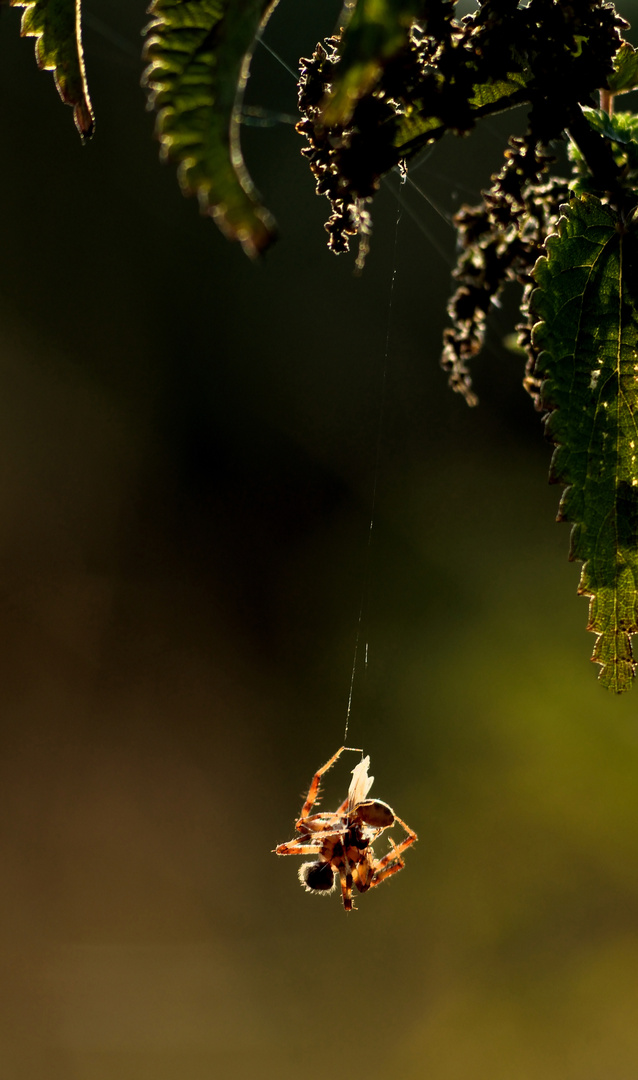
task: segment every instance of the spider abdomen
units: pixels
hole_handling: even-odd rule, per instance
[[[332,867],[330,863],[323,860],[317,861],[304,863],[299,870],[299,879],[302,885],[310,892],[329,893],[335,888],[335,875]]]

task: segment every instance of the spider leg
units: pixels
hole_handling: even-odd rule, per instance
[[[321,854],[323,843],[304,844],[297,840],[292,841],[278,845],[273,851],[279,855],[296,855]]]
[[[400,858],[392,863],[387,865],[383,870],[376,869],[370,882],[369,883],[368,888],[372,888],[377,886],[392,875],[400,871],[405,867],[404,859]]]
[[[307,817],[317,799],[321,777],[327,772],[338,759],[345,748],[341,747],[315,774],[312,780],[305,803],[302,808],[300,818],[302,819]]]
[[[337,751],[315,774],[311,783],[306,800],[301,811],[300,820],[306,818],[309,814],[318,797],[319,787],[321,778],[332,766],[338,759],[345,750],[354,748],[342,746]],[[358,750],[356,752],[363,752]]]
[[[299,832],[304,836],[308,836],[312,834],[335,834],[342,831],[342,823],[337,813],[314,814],[308,817],[300,817],[296,823],[295,828]]]
[[[401,854],[418,839],[416,833],[412,830],[400,819],[395,814],[395,822],[402,826],[406,833],[406,838],[398,845],[391,841],[391,850],[381,859],[367,864],[359,869],[357,887],[362,891],[375,887],[391,876],[404,868],[405,864]]]
[[[373,854],[371,849],[367,849],[365,856],[359,864],[354,868],[353,879],[355,885],[359,892],[365,892],[370,888],[374,874],[376,865]]]
[[[343,904],[345,912],[351,912],[354,908],[352,897],[352,891],[353,879],[349,864],[344,867],[339,866],[339,871]]]
[[[399,824],[407,834],[405,839],[397,845],[391,841],[392,849],[385,857],[381,859],[377,865],[377,870],[382,868],[386,865],[394,860],[399,858],[408,847],[418,840],[417,834],[412,830],[399,818],[395,814],[395,823]]]

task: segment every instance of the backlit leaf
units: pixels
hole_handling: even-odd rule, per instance
[[[240,144],[241,95],[248,77],[249,60],[256,33],[272,6],[271,0],[154,0],[149,10],[152,20],[146,30],[145,58],[148,63],[143,80],[149,91],[149,106],[158,111],[156,128],[163,158],[177,161],[180,184],[185,194],[197,194],[202,211],[211,215],[227,237],[239,240],[250,256],[261,253],[275,236],[275,221],[262,205],[242,159]]]
[[[638,116],[632,113],[620,111],[610,114],[603,110],[584,107],[582,111],[591,127],[610,142],[613,159],[624,186],[629,189],[634,189],[638,183]],[[572,189],[579,194],[590,192],[595,194],[600,192],[600,188],[579,148],[572,141],[568,148],[569,156],[575,167],[575,178],[572,183]]]
[[[547,432],[556,445],[550,479],[567,485],[561,500],[558,519],[573,522],[570,558],[584,560],[579,592],[590,597],[589,629],[598,635],[592,659],[601,665],[600,677],[605,686],[619,693],[629,688],[635,669],[630,636],[638,631],[638,425],[638,238],[635,225],[622,223],[617,213],[589,194],[564,205],[557,232],[547,240],[547,257],[541,257],[533,273],[538,287],[532,295],[532,309],[540,321],[533,328],[533,342],[537,357],[535,374],[542,378],[541,400],[548,409]]]
[[[60,96],[65,103],[73,107],[75,124],[82,138],[87,139],[93,134],[94,117],[87,86],[84,65],[81,35],[81,0],[11,0],[11,6],[24,8],[21,24],[21,35],[36,37],[35,49],[38,66],[42,69],[52,71]]]
[[[612,94],[617,94],[627,92],[638,86],[638,51],[625,41],[614,58],[614,73],[608,77],[608,87]]]
[[[464,120],[468,128],[477,120],[484,116],[497,113],[527,100],[526,85],[530,75],[522,66],[520,70],[508,72],[504,79],[487,79],[483,82],[478,81],[470,85],[466,101],[467,110]],[[421,101],[417,100],[404,109],[397,119],[395,142],[401,156],[408,156],[411,152],[414,144],[418,144],[426,137],[433,139],[441,137],[452,126],[448,120],[443,120],[440,116],[431,114]],[[446,87],[441,90],[441,97],[447,91]],[[468,64],[468,72],[475,66]]]

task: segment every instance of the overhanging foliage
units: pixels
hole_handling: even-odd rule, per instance
[[[638,121],[631,113],[614,112],[614,97],[638,87],[638,54],[621,36],[627,25],[611,4],[600,0],[528,0],[486,0],[459,22],[452,0],[357,0],[344,6],[338,33],[318,44],[309,58],[300,61],[298,126],[318,193],[329,198],[328,244],[335,253],[347,251],[353,238],[362,240],[358,262],[361,266],[370,237],[372,200],[384,176],[393,168],[405,169],[422,148],[448,133],[467,134],[483,117],[524,104],[529,109],[526,135],[510,139],[503,164],[477,207],[464,207],[456,217],[460,252],[442,358],[453,388],[475,405],[469,365],[481,348],[490,307],[508,281],[523,285],[521,340],[529,358],[524,383],[545,415],[546,432],[556,445],[550,477],[566,485],[558,517],[573,523],[571,557],[584,560],[580,591],[590,597],[590,629],[598,635],[594,653],[604,685],[617,692],[628,689],[635,671],[630,636],[638,631],[638,436],[633,418],[638,404],[638,250],[635,225],[638,202]],[[197,197],[201,210],[253,258],[266,251],[277,230],[245,167],[240,144],[242,99],[253,49],[276,0],[153,0],[145,33],[143,83],[154,111],[162,159],[175,162],[183,192]],[[81,0],[8,0],[23,10],[21,33],[35,37],[37,64],[53,73],[61,98],[72,107],[80,136],[89,139],[94,126],[81,45]],[[567,140],[571,162],[561,175],[555,164],[554,146]]]

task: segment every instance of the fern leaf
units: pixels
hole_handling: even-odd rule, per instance
[[[74,121],[83,140],[90,138],[94,129],[94,116],[88,90],[84,64],[81,33],[81,0],[10,0],[11,6],[24,8],[21,24],[21,35],[35,38],[36,59],[39,67],[53,72],[56,86],[62,100],[73,108]]]
[[[537,287],[532,296],[532,311],[540,320],[533,328],[533,346],[536,353],[536,374],[542,378],[541,396],[543,405],[550,410],[546,423],[548,435],[556,445],[549,478],[567,485],[561,500],[558,519],[573,522],[570,558],[584,561],[578,592],[591,597],[588,629],[598,635],[592,659],[601,665],[600,680],[617,694],[629,688],[635,669],[630,636],[638,631],[638,374],[638,239],[635,225],[622,223],[617,213],[593,196],[586,195],[563,207],[557,232],[547,240],[547,256],[540,258],[533,272]]]
[[[239,141],[241,96],[248,77],[250,54],[256,35],[272,6],[271,0],[154,0],[149,9],[152,20],[146,30],[147,39],[143,55],[148,64],[142,80],[149,92],[149,106],[157,111],[156,133],[160,141],[162,159],[177,161],[179,182],[185,194],[197,194],[202,211],[212,216],[226,237],[239,240],[251,257],[265,250],[275,236],[275,221],[262,205],[243,161]]]

